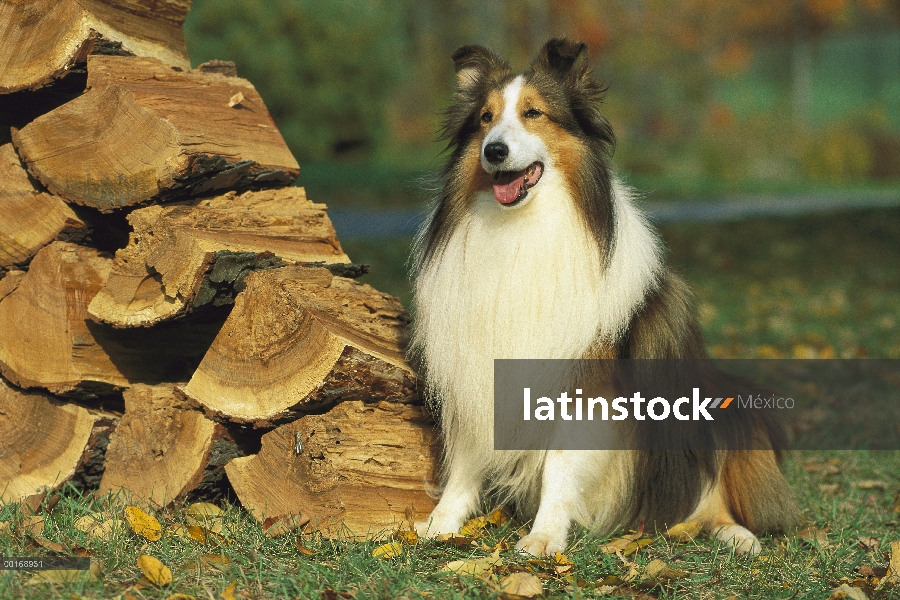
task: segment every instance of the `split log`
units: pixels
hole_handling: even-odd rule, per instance
[[[172,383],[157,386],[135,385],[124,393],[125,412],[111,438],[106,454],[106,468],[99,486],[99,493],[122,490],[129,495],[162,507],[182,499],[204,482],[208,485],[224,477],[223,464],[238,456],[237,446],[229,437],[224,427],[206,418],[199,412],[188,407],[183,399],[175,395]]]
[[[204,71],[177,72],[155,59],[100,56],[88,57],[88,92],[13,132],[14,142],[29,171],[53,193],[75,203],[93,207],[105,212],[142,203],[186,198],[219,190],[288,185],[296,179],[300,169],[274,124],[259,94],[247,80]]]
[[[136,55],[155,58],[170,66],[186,70],[190,68],[182,25],[190,6],[190,0],[164,0],[157,2],[136,2],[132,0],[26,0],[0,3],[0,94],[39,88],[78,69],[90,54]]]
[[[187,380],[221,326],[217,323],[199,323],[177,328],[157,328],[145,331],[114,330],[86,320],[86,306],[104,284],[111,268],[112,259],[93,249],[64,242],[54,242],[37,253],[27,273],[0,280],[0,288],[5,294],[0,301],[0,370],[7,379],[24,388],[41,387],[55,394],[89,397],[127,388],[131,383],[155,383]]]
[[[234,295],[243,289],[242,279],[250,271],[285,265],[282,261],[303,262],[346,263],[350,261],[343,252],[323,205],[309,202],[301,187],[236,194],[232,192],[215,198],[163,206],[153,206],[136,210],[127,218],[133,229],[128,246],[117,252],[108,282],[92,301],[87,312],[96,321],[119,327],[149,326],[181,316],[199,307],[233,303]]]
[[[17,502],[49,490],[53,490],[96,466],[98,452],[101,456],[110,432],[115,426],[117,416],[61,402],[43,393],[24,391],[13,387],[0,378],[0,503]]]
[[[26,265],[40,248],[55,240],[75,241],[84,237],[87,232],[86,226],[60,198],[35,190],[11,143],[0,146],[0,232],[0,273],[13,267]]]
[[[246,278],[246,290],[237,296],[234,308],[197,370],[182,392],[214,416],[264,427],[298,416],[323,403],[346,399],[410,402],[416,399],[414,374],[403,357],[409,317],[399,300],[353,280],[334,276],[325,268],[288,267],[253,273]]]
[[[308,527],[331,537],[374,538],[381,537],[428,515],[436,503],[427,492],[435,483],[436,460],[439,454],[432,427],[421,407],[384,402],[369,405],[359,401],[341,402],[323,415],[308,415],[265,434],[259,454],[233,460],[225,466],[229,480],[243,505],[261,522],[270,517],[302,513],[312,519]]]

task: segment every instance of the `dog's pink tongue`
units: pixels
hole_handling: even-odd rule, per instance
[[[502,204],[510,204],[516,200],[525,184],[526,170],[516,173],[507,175],[503,175],[498,183],[493,184],[493,192],[496,199]]]

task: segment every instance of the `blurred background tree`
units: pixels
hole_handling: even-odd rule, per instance
[[[416,201],[410,190],[415,173],[436,169],[440,147],[434,142],[440,111],[449,98],[453,79],[449,54],[462,43],[482,43],[508,57],[516,68],[523,68],[548,36],[567,35],[589,43],[598,76],[609,85],[606,110],[619,135],[618,168],[633,184],[655,190],[661,198],[882,185],[900,180],[900,3],[896,0],[609,0],[495,1],[450,0],[195,0],[185,27],[194,64],[213,58],[235,60],[240,74],[253,82],[266,100],[279,127],[304,169],[301,182],[339,205],[401,205]]]

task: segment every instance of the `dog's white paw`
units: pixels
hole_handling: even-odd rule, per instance
[[[761,551],[761,546],[759,541],[755,535],[747,529],[737,524],[733,524],[719,527],[715,532],[716,538],[732,546],[737,554],[744,554],[753,556],[758,555]]]
[[[462,524],[458,519],[442,519],[433,515],[424,521],[419,521],[414,523],[414,529],[417,535],[422,538],[433,538],[442,534],[457,534]]]
[[[519,540],[515,547],[520,552],[529,554],[537,557],[546,556],[554,556],[557,552],[561,553],[565,550],[566,544],[566,535],[550,535],[542,533],[532,532]]]

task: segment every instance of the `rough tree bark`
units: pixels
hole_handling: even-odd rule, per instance
[[[13,267],[26,265],[40,248],[57,239],[70,241],[80,239],[87,233],[86,226],[60,198],[35,190],[11,143],[0,146],[0,232],[0,274]]]
[[[91,54],[137,55],[156,58],[168,65],[186,70],[190,68],[182,25],[190,6],[190,0],[164,0],[157,2],[143,2],[135,0],[21,0],[0,3],[0,94],[39,88],[72,72]]]
[[[397,298],[379,292],[367,285],[333,275],[324,268],[289,267],[253,273],[246,278],[247,289],[237,296],[234,307],[220,332],[183,392],[212,415],[263,427],[302,415],[313,407],[341,399],[384,400],[410,402],[416,399],[415,376],[403,357],[409,317]]]
[[[291,187],[277,190],[266,190],[238,195],[233,192],[215,198],[163,206],[152,206],[134,211],[128,218],[133,229],[128,246],[117,252],[108,282],[91,302],[88,312],[94,320],[120,327],[148,326],[180,316],[199,307],[233,302],[234,295],[241,290],[243,277],[252,270],[283,266],[283,261],[302,262],[345,263],[350,261],[343,252],[323,205],[309,202],[302,188]]]
[[[12,134],[14,142],[29,171],[51,191],[69,201],[107,211],[148,202],[185,198],[224,189],[286,185],[294,182],[300,170],[254,87],[244,79],[200,71],[178,72],[152,58],[93,56],[88,58],[88,91],[83,95],[38,118]]]
[[[61,402],[43,393],[22,391],[0,378],[0,503],[21,501],[45,491],[56,489],[94,464],[96,452],[102,452],[110,431],[114,428],[117,416]]]
[[[217,323],[200,323],[174,328],[157,328],[145,331],[115,330],[86,320],[86,305],[104,284],[111,268],[112,259],[94,249],[63,242],[54,242],[37,253],[27,273],[11,272],[0,283],[0,371],[14,384],[24,388],[41,387],[55,394],[89,397],[127,388],[131,383],[154,383],[187,380],[221,326]]]
[[[358,401],[341,402],[323,415],[308,415],[263,435],[261,449],[258,454],[233,460],[224,469],[242,504],[260,521],[276,516],[302,513],[311,519],[309,527],[332,537],[373,538],[381,537],[428,515],[436,502],[427,493],[435,481],[434,467],[438,453],[432,428],[420,407],[386,402],[368,404]]]
[[[208,419],[201,413],[188,407],[183,399],[175,395],[172,383],[153,386],[138,384],[124,392],[125,412],[111,438],[106,454],[106,468],[99,486],[99,493],[123,490],[127,493],[160,506],[165,506],[183,498],[203,481],[207,482],[224,476],[223,464],[237,455],[237,446],[230,439],[224,427]]]

